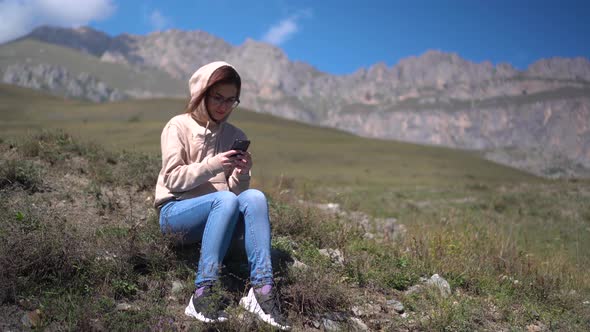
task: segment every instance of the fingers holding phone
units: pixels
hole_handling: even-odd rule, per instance
[[[247,174],[251,170],[252,164],[251,154],[247,151],[250,144],[249,140],[236,139],[231,146],[230,151],[234,151],[236,152],[231,154],[231,155],[235,162],[235,167],[240,174]]]
[[[248,174],[253,164],[250,152],[246,151],[241,151],[235,156],[236,164],[236,168],[239,174]]]
[[[233,150],[228,150],[230,151],[223,152],[216,155],[215,158],[217,158],[223,167],[224,171],[230,171],[238,165],[238,158],[236,157],[240,152],[241,151]]]

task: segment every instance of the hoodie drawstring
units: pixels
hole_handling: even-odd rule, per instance
[[[201,154],[199,162],[203,161],[206,155],[208,150],[208,146],[209,142],[207,138],[207,131],[209,127],[210,123],[208,120],[204,130],[204,141],[202,145],[201,152]],[[221,140],[220,138],[222,135],[224,127],[224,123],[220,123],[219,129],[215,136],[215,143],[214,147],[213,156],[214,156],[221,151],[220,145]],[[213,134],[211,131],[210,132]]]
[[[210,121],[207,121],[206,128],[205,126],[204,133],[204,141],[202,145],[201,154],[199,162],[202,162],[204,159],[205,158],[208,146],[207,133],[207,131],[209,127]]]
[[[220,144],[221,146],[221,139],[220,139],[222,136],[224,126],[224,122],[223,122],[219,125],[219,129],[216,136],[216,141],[214,151],[214,155],[215,155],[221,151]]]

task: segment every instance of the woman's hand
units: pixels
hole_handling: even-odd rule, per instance
[[[231,150],[217,154],[214,158],[218,159],[218,160],[221,164],[223,166],[223,170],[226,172],[231,172],[238,164],[237,154],[241,152],[240,151],[234,150]]]
[[[235,166],[239,174],[248,174],[253,164],[252,160],[251,155],[249,152],[245,151],[246,152],[240,151],[238,155],[235,156],[236,163]]]

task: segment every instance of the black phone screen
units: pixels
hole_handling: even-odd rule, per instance
[[[231,150],[247,151],[248,147],[249,147],[250,141],[248,140],[242,140],[236,139],[232,145]]]

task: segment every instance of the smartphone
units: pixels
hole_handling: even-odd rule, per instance
[[[248,148],[250,144],[250,141],[248,140],[244,140],[236,139],[232,145],[230,149],[230,150],[247,151]]]

